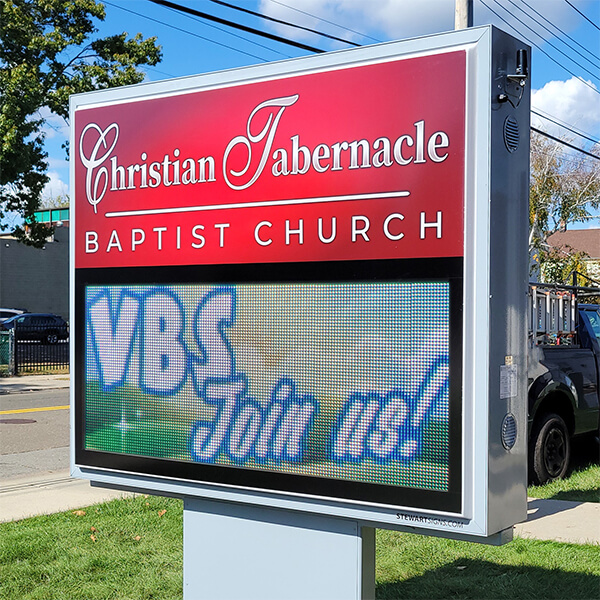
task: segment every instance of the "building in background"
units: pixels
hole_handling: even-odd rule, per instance
[[[68,227],[70,222],[69,217],[69,208],[54,208],[41,210],[34,213],[36,222],[47,223],[48,225],[52,225],[56,227]]]
[[[0,234],[0,307],[25,309],[30,312],[46,312],[56,314],[69,320],[69,209],[48,209],[36,212],[36,219],[55,226],[55,232],[42,249],[33,248],[20,243],[10,234]]]
[[[590,228],[592,229],[574,230],[570,230],[555,233],[549,237],[547,241],[549,245],[560,250],[567,252],[577,251],[584,252],[587,256],[585,260],[587,268],[588,276],[596,280],[600,281],[600,228]]]

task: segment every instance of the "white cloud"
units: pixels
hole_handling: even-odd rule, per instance
[[[455,0],[260,0],[259,10],[269,16],[365,44],[375,42],[343,29],[348,29],[373,36],[381,41],[414,37],[453,30],[454,22]],[[569,30],[576,26],[578,15],[566,3],[546,0],[528,0],[528,5],[510,0],[488,0],[487,4],[493,11],[480,2],[474,2],[474,25],[481,25],[491,23],[520,37],[531,37],[537,43],[544,43],[537,33],[545,39],[549,38],[546,20],[559,24],[562,30]],[[293,39],[311,40],[314,44],[327,49],[332,47],[331,42],[300,30],[270,23],[269,27]]]
[[[425,3],[421,1],[389,0],[382,0],[378,2],[367,2],[364,6],[368,20],[376,27],[386,33],[393,38],[401,38],[419,36],[454,29],[454,0],[429,0]]]
[[[566,123],[574,128],[597,138],[600,133],[600,106],[598,93],[583,83],[580,79],[573,77],[566,81],[551,81],[544,85],[541,89],[533,91],[531,100],[532,108],[559,121]],[[554,135],[573,137],[570,133],[547,120],[532,115],[532,124]],[[588,84],[593,85],[588,80]],[[579,138],[574,138],[579,142]]]
[[[454,27],[454,0],[425,0],[426,10],[422,0],[368,0],[284,0],[275,2],[271,0],[260,0],[260,10],[266,15],[364,44],[375,43],[376,40],[363,37],[354,32],[369,34],[380,41],[418,36],[450,29]],[[328,43],[325,39],[300,30],[278,25],[269,25],[281,33],[296,39],[310,40],[326,49]]]
[[[60,169],[69,169],[69,160],[56,158],[50,156],[46,159],[48,164],[49,169],[53,170]]]
[[[69,135],[69,126],[62,117],[59,116],[52,112],[49,108],[44,106],[40,108],[36,117],[44,119],[45,122],[42,126],[42,130],[48,140],[56,137],[68,139]]]
[[[57,171],[49,170],[47,174],[51,180],[46,185],[42,193],[42,199],[47,200],[56,199],[58,196],[69,195],[69,185],[62,181],[61,176]]]

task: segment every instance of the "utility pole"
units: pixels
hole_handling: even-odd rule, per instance
[[[455,30],[468,28],[473,26],[473,0],[455,0]]]

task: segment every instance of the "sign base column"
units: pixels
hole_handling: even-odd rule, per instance
[[[184,500],[184,600],[318,600],[370,600],[375,598],[375,529],[362,527],[355,521],[269,508],[188,498]]]

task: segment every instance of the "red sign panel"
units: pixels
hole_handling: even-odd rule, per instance
[[[93,267],[255,263],[463,256],[464,145],[465,141],[465,51],[447,53],[303,75],[77,110],[75,118],[75,138],[76,260],[77,268]]]

